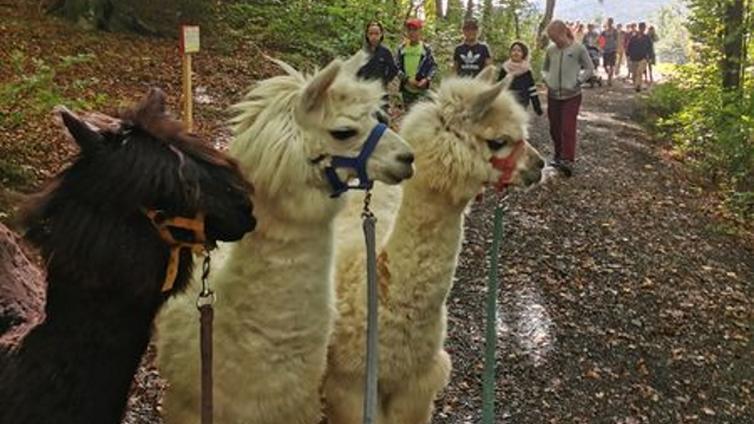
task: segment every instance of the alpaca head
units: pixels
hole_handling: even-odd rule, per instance
[[[432,101],[420,103],[406,116],[401,133],[412,145],[416,153],[416,179],[453,204],[465,204],[487,185],[500,187],[510,185],[526,186],[539,182],[544,162],[538,153],[526,142],[528,117],[526,112],[506,89],[506,81],[494,85],[489,79],[494,68],[489,67],[475,79],[463,78],[452,78],[444,81],[438,91],[433,94]]]
[[[234,107],[238,114],[233,120],[236,137],[230,150],[248,170],[251,179],[260,195],[282,201],[281,194],[290,195],[294,191],[315,190],[321,198],[328,198],[330,190],[324,171],[333,156],[357,157],[373,129],[378,125],[378,111],[383,101],[384,92],[379,82],[369,82],[357,79],[356,73],[365,56],[361,53],[346,61],[335,59],[323,69],[310,76],[303,75],[283,62],[276,61],[288,74],[261,81],[250,91],[245,100]],[[413,153],[408,144],[392,130],[386,129],[366,163],[368,178],[395,185],[413,174]],[[338,168],[336,172],[341,180],[353,180],[357,175],[354,169]]]
[[[58,110],[60,118],[80,150],[75,162],[61,173],[46,192],[30,205],[26,219],[30,239],[41,245],[45,253],[55,258],[52,265],[78,276],[83,261],[92,269],[106,273],[139,274],[155,256],[159,262],[164,256],[166,243],[148,216],[149,211],[156,212],[157,219],[190,218],[203,223],[203,234],[207,242],[237,240],[256,226],[250,198],[251,187],[234,162],[196,137],[183,131],[181,123],[170,118],[165,108],[165,96],[160,90],[151,90],[138,106],[122,113],[116,118],[100,114],[94,114],[80,118],[64,108]],[[132,255],[142,253],[144,266],[129,270],[110,265],[118,255]],[[197,242],[198,233],[173,228],[168,230],[176,241],[190,243]]]

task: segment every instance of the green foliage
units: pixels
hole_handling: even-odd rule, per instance
[[[672,139],[679,154],[725,193],[728,208],[744,219],[754,219],[754,82],[750,78],[742,92],[725,92],[720,84],[717,66],[694,63],[678,66],[668,81],[654,89],[646,104],[650,127],[661,136]]]
[[[107,102],[107,97],[103,94],[98,94],[90,98],[82,97],[79,92],[88,87],[97,83],[97,79],[80,79],[71,83],[70,87],[78,91],[69,97],[65,95],[65,88],[56,81],[56,73],[92,60],[94,56],[90,54],[81,54],[74,56],[65,56],[60,59],[59,63],[53,64],[39,58],[28,60],[21,51],[16,50],[11,53],[11,66],[17,73],[16,79],[9,82],[0,84],[0,102],[4,107],[0,112],[0,127],[9,128],[14,128],[20,125],[26,120],[49,113],[53,107],[59,104],[65,104],[77,109],[92,109]],[[28,68],[32,68],[30,72],[26,72]]]
[[[33,182],[34,178],[33,173],[28,169],[14,162],[9,158],[0,158],[0,182],[3,187],[28,187]],[[0,207],[0,210],[4,210],[5,208]]]
[[[661,38],[675,37],[687,30],[692,42],[684,47],[690,62],[674,68],[669,81],[653,90],[647,101],[649,127],[660,135],[673,140],[677,154],[693,165],[699,172],[723,191],[729,210],[746,220],[754,220],[754,77],[752,55],[748,54],[748,62],[739,63],[744,70],[740,87],[723,89],[723,72],[725,49],[732,37],[742,37],[742,46],[748,46],[749,53],[753,50],[752,35],[754,31],[754,11],[744,5],[745,16],[739,22],[744,24],[733,23],[728,15],[733,0],[708,1],[704,0],[687,0],[688,14],[682,27],[679,22],[683,15],[682,10],[665,9],[660,12],[658,21]],[[747,54],[741,54],[744,61]]]
[[[462,40],[461,28],[467,6],[464,0],[448,0],[445,17],[436,19],[435,0],[413,1],[414,8],[408,0],[323,0],[319,1],[303,0],[267,0],[247,1],[236,0],[217,9],[217,22],[224,27],[219,33],[229,33],[282,54],[284,59],[296,65],[322,65],[334,57],[351,55],[362,46],[364,39],[364,25],[371,20],[378,19],[385,28],[385,45],[394,51],[403,39],[403,21],[408,16],[419,16],[425,20],[424,37],[432,46],[440,67],[441,74],[450,71],[453,47]],[[473,8],[475,17],[479,18],[482,26],[481,37],[490,44],[496,60],[505,57],[510,43],[517,38],[517,31],[527,43],[532,44],[536,26],[539,17],[535,7],[526,0],[512,0],[492,1],[488,0]]]
[[[376,19],[382,22],[386,29],[386,44],[393,45],[399,40],[403,11],[399,2],[387,1],[362,1],[328,0],[317,1],[301,0],[280,1],[268,0],[266,1],[238,1],[223,7],[221,21],[233,31],[247,37],[252,41],[268,49],[283,53],[285,59],[299,65],[304,64],[321,64],[335,57],[351,54],[361,47],[364,39],[364,26],[368,21]]]
[[[659,60],[663,62],[668,62],[676,64],[683,64],[687,62],[690,54],[689,32],[685,25],[687,16],[687,11],[679,1],[661,8],[652,19],[654,23],[659,40],[655,45],[655,50]]]

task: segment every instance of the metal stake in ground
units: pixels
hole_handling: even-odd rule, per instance
[[[367,302],[368,306],[367,325],[366,364],[365,390],[363,420],[363,424],[372,424],[376,422],[376,416],[378,397],[378,288],[376,274],[375,227],[377,219],[369,209],[369,205],[371,198],[371,193],[367,190],[362,214],[367,256]]]
[[[490,266],[488,288],[486,303],[485,353],[485,362],[483,380],[483,397],[482,424],[495,424],[495,386],[496,348],[497,334],[496,330],[497,318],[496,298],[498,289],[498,266],[499,248],[502,235],[502,223],[503,209],[499,205],[495,211],[493,240],[489,255],[490,259]]]

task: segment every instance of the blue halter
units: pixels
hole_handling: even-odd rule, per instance
[[[372,188],[373,182],[369,177],[367,173],[367,162],[370,156],[374,151],[379,141],[388,127],[382,123],[378,123],[372,130],[363,146],[361,151],[357,157],[332,156],[330,165],[325,168],[325,176],[332,189],[331,197],[336,198],[350,189],[368,190]],[[338,168],[351,168],[356,170],[359,181],[359,185],[349,185],[338,177],[336,170]]]

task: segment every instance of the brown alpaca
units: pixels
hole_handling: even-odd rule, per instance
[[[85,122],[63,109],[59,114],[81,151],[75,162],[60,173],[29,207],[25,216],[26,238],[39,248],[47,269],[47,288],[44,320],[14,341],[5,339],[0,346],[0,422],[19,424],[118,423],[123,415],[132,378],[150,339],[153,319],[166,298],[185,289],[192,271],[192,255],[188,249],[181,249],[178,271],[172,289],[164,291],[171,248],[144,211],[158,211],[163,218],[202,216],[207,242],[238,240],[255,227],[249,196],[250,188],[236,164],[195,137],[182,131],[180,123],[167,117],[162,91],[152,90],[138,107],[123,113],[106,128],[97,128],[90,122]],[[197,241],[193,232],[174,230],[173,237],[189,243]],[[2,280],[1,292],[12,282]]]

